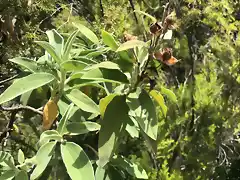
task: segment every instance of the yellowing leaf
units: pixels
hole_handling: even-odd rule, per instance
[[[44,130],[50,129],[52,125],[58,114],[58,109],[57,105],[54,101],[50,99],[46,105],[45,106],[43,112],[43,126]]]
[[[101,99],[99,104],[100,112],[100,113],[103,118],[106,109],[108,105],[113,99],[117,94],[112,94],[106,97]]]
[[[150,94],[158,104],[161,108],[163,114],[166,118],[167,112],[167,106],[165,104],[164,98],[163,97],[159,92],[155,90],[151,90],[150,93]]]

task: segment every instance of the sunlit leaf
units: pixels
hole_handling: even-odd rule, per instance
[[[167,98],[169,98],[173,103],[177,103],[177,98],[173,91],[172,91],[169,89],[165,88],[161,86],[160,90],[163,95],[167,96]]]
[[[39,69],[36,61],[26,58],[22,57],[15,57],[17,58],[10,59],[8,60],[23,67],[29,70],[29,71],[35,73],[33,72],[38,72],[38,68]]]
[[[167,106],[165,104],[164,98],[163,97],[160,93],[155,90],[151,90],[150,93],[150,94],[158,104],[161,108],[163,114],[166,118],[167,110]]]
[[[109,104],[108,104],[106,109],[104,115],[103,119],[99,122],[101,122],[101,128],[99,134],[98,153],[99,151],[99,166],[103,167],[106,165],[113,155],[115,151],[118,146],[118,141],[121,135],[121,134],[124,130],[126,125],[126,121],[130,120],[129,119],[128,112],[129,109],[126,103],[126,101],[125,96],[115,96]]]
[[[30,177],[31,180],[37,179],[42,173],[46,168],[48,164],[52,157],[53,153],[53,151],[56,145],[56,141],[54,142],[49,142],[43,145],[38,151],[36,155],[36,160],[37,164],[35,168]]]
[[[69,60],[69,55],[72,48],[72,45],[76,37],[79,32],[79,30],[75,31],[68,37],[68,38],[64,48],[63,59],[65,61]]]
[[[100,114],[103,118],[106,109],[108,105],[112,100],[116,95],[117,97],[117,94],[111,94],[101,99],[99,105],[100,110]]]
[[[60,58],[63,55],[64,41],[63,37],[54,29],[50,30],[47,30],[46,33],[49,39],[50,46],[51,44],[54,48],[56,52],[59,56]]]
[[[7,171],[2,174],[1,173],[0,179],[3,180],[12,180],[13,179],[15,175],[15,171],[13,170],[9,170]]]
[[[22,170],[18,173],[17,174],[15,178],[15,180],[29,180],[27,172],[23,170]]]
[[[36,74],[31,74],[27,76],[17,80],[13,82],[13,84],[9,87],[1,94],[0,99],[0,104],[4,103],[13,99],[16,97],[29,91],[37,88],[49,83],[54,80],[54,76],[50,74],[46,73],[34,73]]]
[[[103,82],[98,80],[79,79],[75,79],[75,80],[71,82],[73,86],[68,86],[68,87],[66,86],[64,90],[64,91],[68,91],[72,89],[79,89],[81,87],[88,86],[92,86],[97,87],[103,89],[105,88],[99,84],[99,83]],[[75,75],[74,79],[76,77]]]
[[[116,50],[117,52],[126,50],[131,49],[132,49],[139,46],[143,46],[147,47],[147,44],[145,42],[138,40],[131,40],[129,41],[128,41],[120,45],[118,49]]]
[[[50,45],[50,43],[43,41],[35,41],[35,42],[47,51],[55,61],[59,64],[61,63],[61,58],[60,54],[57,54],[57,53],[52,45]]]
[[[139,10],[134,10],[134,12],[145,15],[146,16],[150,18],[153,22],[153,23],[157,22],[157,19],[149,14]]]
[[[46,130],[48,131],[44,131],[41,135],[39,140],[38,145],[41,146],[50,141],[51,140],[61,141],[62,140],[62,136],[55,130]]]
[[[82,34],[91,41],[96,44],[99,44],[99,41],[97,37],[90,29],[85,26],[81,24],[77,24],[73,23],[74,26],[77,27]]]
[[[91,58],[95,58],[101,55],[101,56],[111,50],[110,49],[109,47],[106,48],[97,50],[90,53],[86,55],[86,57]]]
[[[20,164],[24,163],[25,159],[25,157],[23,152],[20,148],[18,151],[18,160],[19,164]]]
[[[94,173],[92,165],[88,157],[80,146],[72,142],[67,142],[63,144],[61,144],[61,155],[66,168],[68,173],[72,180],[95,180],[94,175]]]
[[[118,65],[119,64],[114,63],[110,61],[105,61],[103,62],[102,62],[98,64],[93,65],[89,67],[85,68],[85,70],[96,69],[97,68],[112,69],[120,69]]]
[[[132,117],[130,117],[131,121],[128,122],[126,128],[126,130],[132,138],[138,138],[139,136],[139,127],[137,121]]]
[[[81,109],[84,111],[94,113],[99,113],[99,108],[97,104],[90,98],[85,94],[80,91],[81,90],[74,89],[73,90],[66,92],[66,97],[70,100]]]
[[[23,106],[26,106],[28,103],[30,97],[33,91],[34,90],[31,90],[21,95],[20,102]]]
[[[110,47],[113,51],[116,51],[118,47],[118,45],[115,40],[111,34],[103,30],[102,31],[102,37],[104,44],[105,44]]]
[[[57,128],[58,133],[62,135],[63,135],[66,130],[65,131],[67,122],[68,121],[74,106],[74,105],[72,102],[68,107],[61,119]]]
[[[0,151],[0,163],[4,163],[8,166],[13,169],[15,169],[14,160],[12,156],[8,152]]]
[[[86,134],[87,133],[92,131],[96,131],[100,130],[100,125],[94,122],[91,122],[88,121],[84,122],[75,122],[69,123],[66,127],[67,131],[72,135]]]
[[[166,33],[161,35],[161,38],[163,35],[163,39],[168,40],[172,39],[172,30],[168,30]]]
[[[135,114],[135,118],[139,124],[141,128],[148,136],[154,140],[158,139],[157,138],[158,124],[155,107],[150,97],[146,91],[144,89],[139,96],[137,94],[135,98],[134,96],[130,98],[129,96],[128,100],[129,100],[128,104],[130,108]]]
[[[60,66],[66,70],[66,71],[70,71],[70,72],[83,70],[87,65],[88,67],[88,64],[84,62],[76,60],[70,60],[68,61],[64,61],[63,64],[62,62]]]
[[[97,69],[92,69],[83,74],[81,78],[83,79],[98,80],[96,81],[107,82],[126,83],[128,83],[128,80],[125,74],[124,74],[120,71],[116,69],[111,69],[95,68]]]
[[[110,180],[110,178],[107,173],[105,169],[104,169],[99,166],[98,166],[95,172],[95,180]]]
[[[134,177],[135,177],[139,179],[148,179],[147,173],[146,172],[141,166],[136,164],[121,156],[117,158],[114,158],[112,161],[112,163],[113,163],[118,166],[119,166],[125,170],[131,175]]]

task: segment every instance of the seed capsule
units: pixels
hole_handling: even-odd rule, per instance
[[[157,22],[152,24],[151,24],[150,28],[150,32],[155,35],[160,35],[162,32],[162,28],[163,30],[161,23]]]

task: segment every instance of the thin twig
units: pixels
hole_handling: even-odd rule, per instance
[[[11,131],[12,131],[13,127],[13,125],[15,121],[16,118],[15,117],[17,113],[17,110],[13,110],[11,113],[10,119],[7,125],[5,130],[0,134],[0,142],[3,142],[3,147],[6,146],[7,140],[9,136]]]
[[[183,86],[183,90],[181,95],[181,99],[182,99],[185,92],[186,86],[190,76],[191,76],[192,72],[192,70],[191,68],[187,77],[185,77],[185,80]]]
[[[102,2],[102,0],[99,0],[100,8],[101,16],[103,19],[104,15],[104,10]]]
[[[0,81],[0,85],[1,85],[12,80],[18,76],[19,75],[15,75],[11,77],[2,81]]]
[[[138,25],[139,23],[135,12],[135,8],[132,0],[129,0],[131,7],[133,11],[135,20]]]
[[[159,36],[157,36],[155,43],[153,42],[154,36],[151,41],[151,45],[149,49],[149,55],[145,65],[143,68],[143,70],[137,79],[137,80],[133,87],[130,88],[127,94],[131,93],[131,92],[135,91],[136,88],[142,80],[145,74],[147,68],[150,61],[152,61],[153,57],[152,54],[156,49],[158,43],[157,42],[161,42],[162,41],[164,36],[167,31],[167,26],[165,26],[163,30],[163,36],[160,38],[160,34]],[[167,3],[165,7],[164,13],[166,12],[169,7],[169,3]],[[131,0],[130,2],[132,2]],[[159,40],[159,39],[161,40],[159,41]]]
[[[91,146],[87,144],[84,144],[84,146],[85,146],[92,150],[97,157],[99,157],[98,152]]]
[[[6,107],[0,106],[0,109],[4,111],[16,111],[29,110],[37,114],[42,115],[43,115],[43,112],[39,110],[40,108],[38,109],[36,109],[30,106],[25,106],[19,105],[21,106],[11,107]],[[42,109],[42,106],[41,108]]]
[[[53,13],[41,20],[37,26],[37,27],[33,34],[37,34],[35,33],[40,30],[40,25],[45,21],[50,18],[54,15],[60,10],[63,8],[61,7],[60,7],[56,9]],[[41,32],[42,32],[42,31],[41,30]]]
[[[164,10],[162,18],[162,24],[164,24],[165,18],[166,18],[169,6],[169,3],[167,3],[164,8]]]
[[[228,164],[227,154],[226,153],[224,149],[220,146],[220,148],[222,151],[224,155],[224,159],[223,160],[220,164],[220,166],[223,165],[223,164],[226,160],[226,164]]]
[[[70,21],[70,18],[72,14],[73,8],[73,3],[70,3],[70,10],[69,15],[67,21],[66,21],[61,25],[56,29],[59,30],[61,28]]]

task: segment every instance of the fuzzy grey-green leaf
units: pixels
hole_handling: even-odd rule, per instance
[[[2,104],[11,100],[29,91],[37,88],[49,83],[54,80],[55,77],[51,74],[47,73],[34,73],[36,74],[31,74],[27,76],[20,79],[15,80],[12,85],[7,88],[0,96],[0,104]]]

